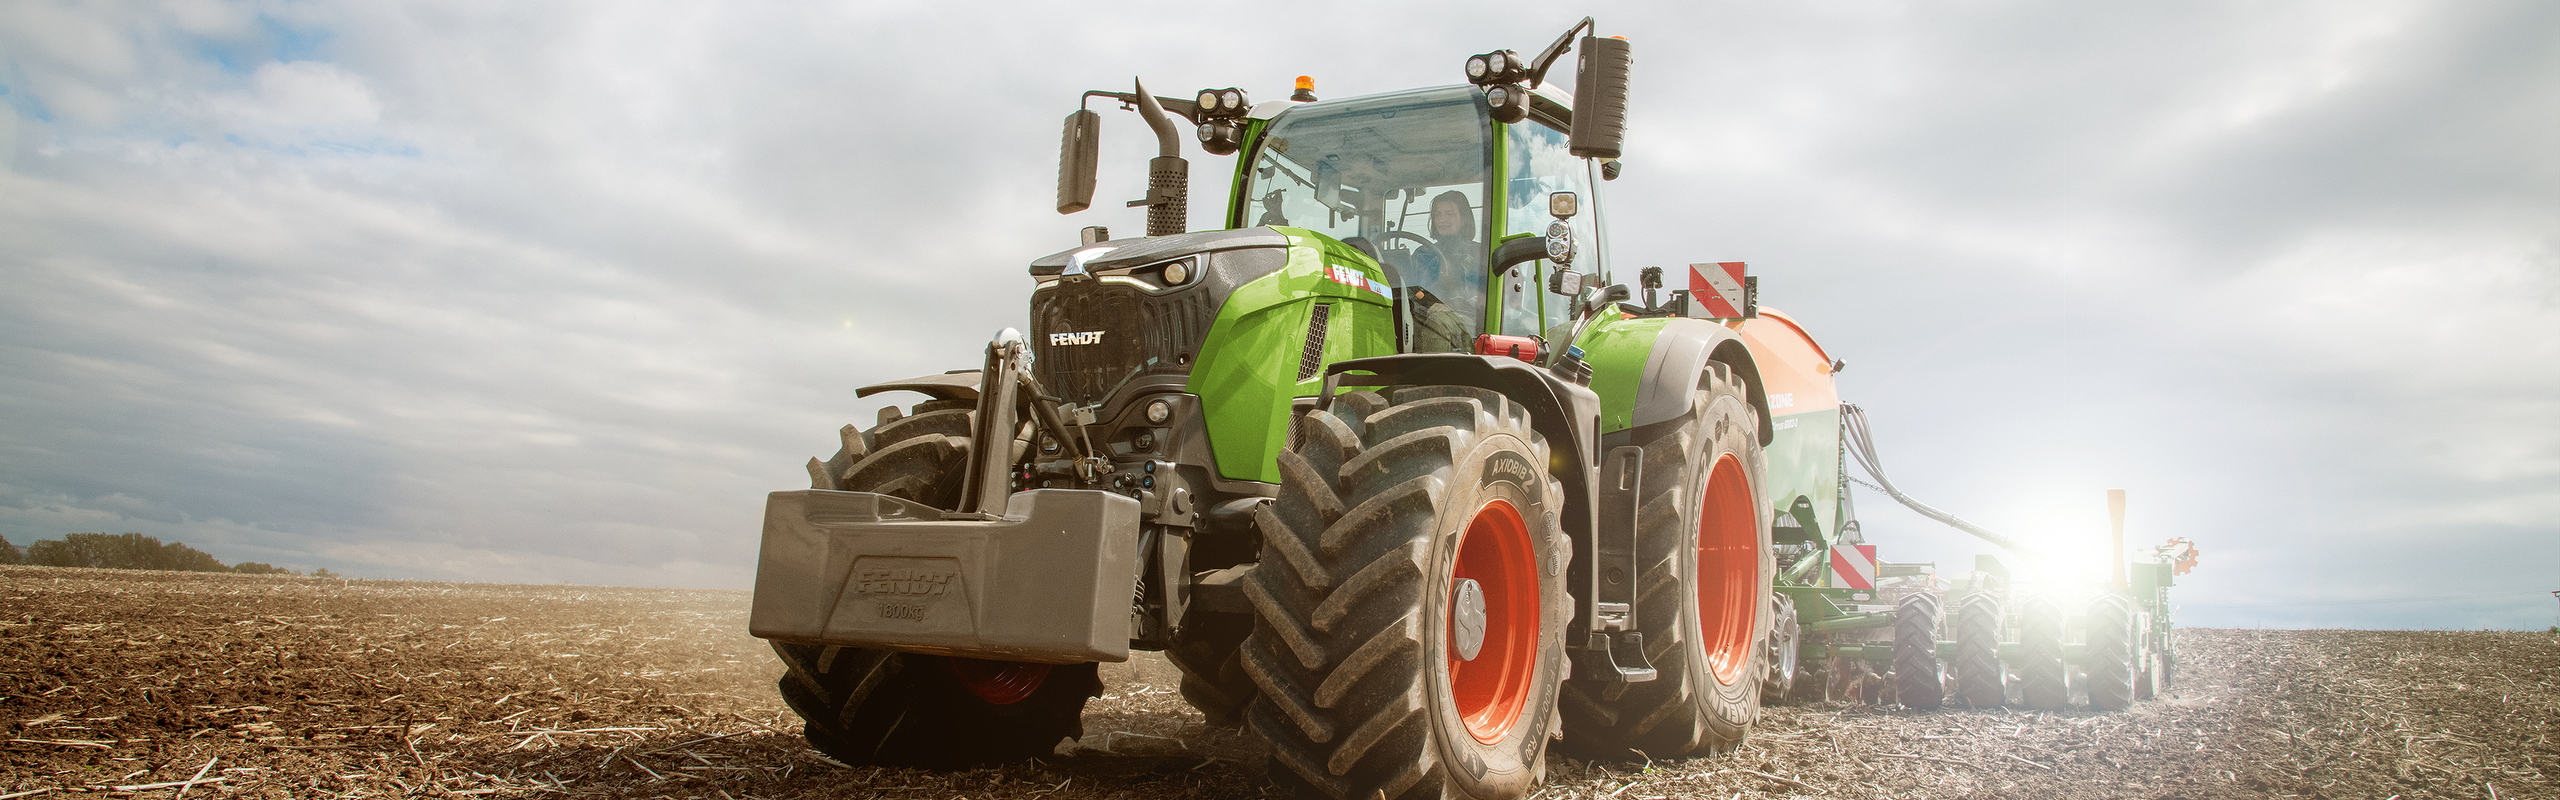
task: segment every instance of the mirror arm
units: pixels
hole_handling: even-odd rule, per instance
[[[1528,85],[1532,88],[1539,87],[1552,64],[1565,53],[1570,52],[1574,36],[1585,29],[1594,27],[1594,17],[1587,16],[1561,36],[1535,60],[1529,74]]]
[[[1198,106],[1194,100],[1155,96],[1156,103],[1165,111],[1184,118],[1196,126],[1199,122]],[[1080,98],[1080,108],[1088,105],[1091,98],[1098,97],[1105,97],[1121,103],[1126,107],[1134,107],[1139,104],[1138,95],[1130,92],[1116,92],[1101,90],[1087,90]]]

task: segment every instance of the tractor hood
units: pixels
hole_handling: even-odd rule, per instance
[[[1046,390],[1071,403],[1090,405],[1126,399],[1129,388],[1157,387],[1174,391],[1184,384],[1223,305],[1237,287],[1282,269],[1288,262],[1289,237],[1267,227],[1106,241],[1046,256],[1033,262],[1030,270],[1039,284],[1032,294],[1029,311],[1034,375]]]
[[[1067,249],[1033,260],[1029,272],[1036,277],[1058,276],[1078,253],[1094,253],[1085,257],[1083,265],[1088,272],[1095,273],[1149,265],[1196,253],[1251,247],[1286,247],[1289,243],[1289,238],[1267,226],[1235,230],[1214,231],[1145,238],[1118,239]]]

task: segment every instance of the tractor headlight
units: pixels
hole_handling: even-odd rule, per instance
[[[1222,100],[1224,108],[1231,110],[1241,110],[1247,105],[1247,98],[1241,90],[1229,89],[1222,93]]]
[[[1495,120],[1505,123],[1516,123],[1526,118],[1528,111],[1528,90],[1516,85],[1502,84],[1486,88],[1486,99],[1490,114]]]
[[[1528,79],[1530,65],[1515,52],[1507,50],[1499,50],[1470,57],[1466,63],[1466,72],[1469,82],[1481,86],[1518,83]]]
[[[1161,398],[1150,402],[1145,409],[1145,417],[1150,424],[1163,424],[1170,418],[1171,410],[1169,402]]]
[[[1163,280],[1169,286],[1180,286],[1186,284],[1191,277],[1188,259],[1168,264],[1162,271]]]
[[[1218,108],[1220,100],[1216,91],[1212,90],[1203,90],[1198,95],[1195,101],[1201,111],[1212,111]]]
[[[1204,150],[1213,155],[1228,155],[1239,151],[1241,142],[1242,126],[1233,118],[1214,118],[1202,122],[1197,129],[1200,142]]]

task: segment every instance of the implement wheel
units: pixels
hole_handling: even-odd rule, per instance
[[[1975,708],[1997,707],[2005,702],[2004,670],[1999,655],[2003,607],[1999,594],[1979,591],[1960,600],[1957,611],[1955,675],[1959,693],[1966,703]]]
[[[2030,708],[2049,711],[2062,709],[2067,706],[2070,694],[2067,666],[2064,659],[2064,631],[2066,612],[2058,599],[2043,594],[2026,598],[2020,625],[2022,658],[2016,668],[2021,684],[2021,700]]]
[[[1562,628],[1572,612],[1562,581],[1569,546],[1556,521],[1562,490],[1548,475],[1549,445],[1532,430],[1527,411],[1498,394],[1470,387],[1417,387],[1395,390],[1392,401],[1371,392],[1351,392],[1303,418],[1304,441],[1278,458],[1283,478],[1278,500],[1256,511],[1265,551],[1245,586],[1257,623],[1241,650],[1241,663],[1259,691],[1245,719],[1270,746],[1273,781],[1302,798],[1515,798],[1539,784],[1563,666]]]
[[[1896,608],[1892,674],[1897,701],[1907,707],[1919,709],[1935,709],[1943,706],[1945,691],[1945,672],[1937,651],[1937,635],[1940,627],[1941,605],[1937,595],[1918,591],[1900,598]]]
[[[813,747],[842,763],[944,767],[1011,760],[1049,754],[1060,739],[1081,737],[1080,713],[1087,699],[1102,693],[1095,664],[1052,665],[919,655],[870,648],[817,646],[776,642],[772,646],[787,670],[778,685],[785,702],[805,720],[805,736]],[[811,462],[815,488],[876,492],[945,508],[953,507],[968,454],[971,412],[966,401],[933,401],[916,405],[914,415],[900,416],[892,409],[873,430],[845,435],[845,449],[827,462]]]
[[[1565,732],[1574,749],[1595,753],[1639,751],[1652,758],[1690,757],[1729,750],[1741,744],[1759,715],[1770,618],[1765,611],[1772,588],[1774,557],[1760,480],[1766,464],[1757,435],[1759,421],[1740,380],[1721,364],[1711,364],[1684,420],[1639,439],[1644,456],[1637,526],[1637,624],[1657,679],[1634,684],[1578,679],[1566,687]]]
[[[1777,702],[1790,697],[1797,675],[1801,633],[1801,626],[1792,597],[1783,593],[1772,592],[1772,622],[1763,659],[1764,671],[1760,696],[1764,704]]]
[[[2121,595],[2101,594],[2091,599],[2084,614],[2086,635],[2086,659],[2084,667],[2091,705],[2098,710],[2115,711],[2130,708],[2136,692],[2136,674],[2140,666],[2140,656],[2131,601]]]

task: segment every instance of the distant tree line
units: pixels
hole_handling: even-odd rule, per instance
[[[297,571],[257,562],[245,562],[227,566],[213,556],[179,542],[163,543],[154,537],[131,532],[118,535],[99,533],[72,533],[59,540],[37,540],[22,551],[0,536],[0,564],[121,569],[136,569],[234,573],[260,575],[301,575]],[[318,569],[313,574],[324,577],[334,576],[327,569]]]

